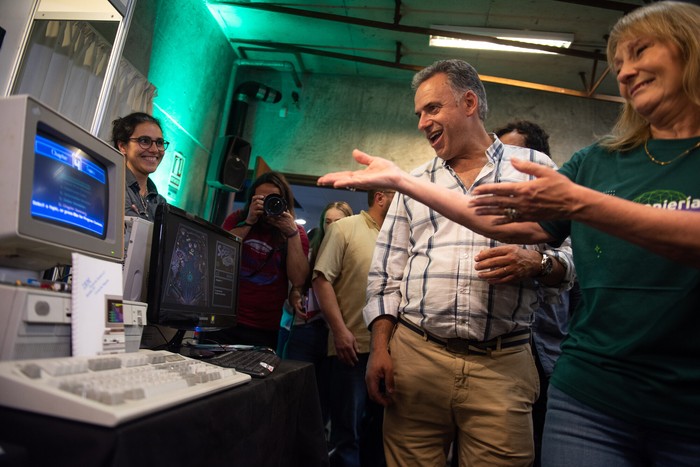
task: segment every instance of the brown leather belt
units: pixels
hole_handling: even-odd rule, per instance
[[[411,322],[400,316],[398,322],[412,331],[420,335],[427,340],[443,346],[447,350],[454,353],[468,354],[487,355],[490,351],[522,345],[530,342],[530,338],[531,334],[529,329],[521,330],[499,336],[487,341],[478,341],[460,338],[450,338],[444,339],[431,334]]]

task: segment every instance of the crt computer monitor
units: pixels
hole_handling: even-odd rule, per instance
[[[111,146],[30,96],[22,95],[0,98],[0,267],[13,270],[42,271],[56,265],[70,265],[72,252],[78,252],[104,259],[119,261],[123,257],[124,181],[125,167],[123,156]]]
[[[240,238],[221,228],[172,205],[162,204],[156,211],[151,244],[151,253],[147,287],[148,323],[166,326],[179,330],[168,346],[172,351],[178,351],[185,331],[211,331],[234,326],[237,318],[240,262],[242,243]]]

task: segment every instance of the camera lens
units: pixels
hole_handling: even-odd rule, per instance
[[[273,193],[266,196],[263,202],[263,208],[266,215],[271,216],[279,216],[287,210],[287,204],[285,200],[282,196]]]

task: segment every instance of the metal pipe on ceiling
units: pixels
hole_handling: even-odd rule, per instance
[[[620,11],[626,14],[639,7],[640,5],[631,4],[623,2],[604,0],[554,0],[559,2],[568,3],[582,5],[588,7],[596,7],[605,9],[614,10]]]
[[[275,49],[284,50],[290,52],[304,53],[338,59],[352,61],[374,65],[382,66],[416,72],[424,68],[423,66],[403,64],[398,62],[391,62],[367,57],[357,56],[324,50],[316,49],[284,43],[258,40],[253,40],[231,39],[230,41],[235,43],[269,47]]]
[[[231,110],[226,132],[226,135],[242,136],[246,117],[250,101],[256,101],[272,103],[276,103],[280,101],[282,96],[280,92],[275,89],[258,82],[252,81],[248,81],[239,85],[234,92],[233,101],[233,105]]]
[[[233,63],[237,66],[245,66],[267,68],[271,68],[290,72],[298,89],[303,87],[293,63],[288,61],[259,60],[247,59],[236,59]]]
[[[439,30],[439,29],[410,26],[364,19],[355,17],[338,15],[295,8],[284,7],[275,4],[259,3],[243,3],[235,1],[219,0],[208,0],[208,4],[217,4],[299,16],[381,29],[397,32],[426,35],[437,35],[459,39],[476,40],[521,48],[535,49],[563,55],[589,59],[607,60],[605,55],[598,52],[591,52],[574,49],[570,49],[534,44],[525,44],[521,42],[502,39],[493,37]]]
[[[343,60],[350,61],[405,70],[415,72],[422,70],[425,66],[407,64],[362,57],[322,50],[315,49],[276,42],[252,40],[242,40],[236,39],[235,43],[243,43],[258,46],[264,46],[286,51],[316,55]],[[625,102],[621,97],[604,94],[596,94],[592,92],[582,91],[512,79],[480,74],[481,81],[549,92],[573,96],[620,103]]]

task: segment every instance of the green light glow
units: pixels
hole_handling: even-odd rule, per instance
[[[173,204],[195,214],[199,214],[202,210],[204,187],[206,183],[206,170],[213,144],[218,131],[235,54],[205,4],[199,0],[180,0],[175,2],[160,0],[155,8],[150,66],[147,78],[158,88],[154,100],[153,113],[161,122],[165,139],[172,142],[159,168],[151,177],[161,194]],[[171,172],[176,152],[182,155],[185,170],[178,190],[173,196],[169,196],[168,190],[171,179]]]

